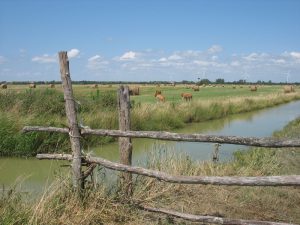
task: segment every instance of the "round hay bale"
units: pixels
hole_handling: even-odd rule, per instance
[[[29,85],[29,88],[36,88],[36,84],[32,83]]]
[[[257,91],[257,86],[253,85],[250,87],[250,91],[253,91],[251,92],[256,91]]]
[[[199,91],[199,87],[195,86],[191,88],[195,91]]]
[[[93,83],[92,88],[98,88],[98,84],[94,84]]]
[[[290,85],[285,85],[284,88],[284,93],[290,93],[295,91],[294,88],[294,86]]]
[[[139,95],[140,93],[140,88],[138,87],[131,87],[133,88],[129,88],[129,95]]]
[[[49,88],[55,88],[55,84],[51,84],[50,83]]]
[[[1,84],[1,88],[3,89],[7,89],[7,84]]]

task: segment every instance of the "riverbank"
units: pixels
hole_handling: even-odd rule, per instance
[[[47,89],[43,90],[26,90],[20,93],[8,91],[0,93],[0,156],[33,156],[40,152],[70,152],[69,139],[67,135],[52,133],[34,133],[23,134],[19,132],[24,126],[29,125],[67,127],[64,109],[64,102],[62,93],[56,90]],[[174,129],[183,128],[186,123],[206,121],[225,117],[229,115],[252,111],[274,106],[296,100],[300,99],[300,93],[298,92],[287,94],[277,92],[253,96],[250,95],[241,97],[235,96],[220,98],[208,97],[204,100],[195,99],[191,102],[176,101],[163,103],[136,103],[132,102],[131,116],[132,130],[166,130],[170,131]],[[92,128],[113,129],[118,129],[118,114],[116,110],[116,93],[112,91],[101,94],[97,91],[89,96],[78,95],[79,111],[78,117],[81,124]],[[96,137],[91,136],[83,138],[83,147],[87,149],[94,146],[98,146],[116,140],[109,137]]]
[[[298,188],[292,187],[233,187],[205,185],[189,185],[169,184],[149,178],[137,177],[134,181],[134,193],[131,203],[141,203],[148,206],[159,207],[176,210],[182,212],[203,215],[212,215],[230,218],[252,219],[294,223],[300,223],[300,193]],[[121,203],[119,193],[117,189],[105,185],[104,181],[99,180],[98,187],[90,186],[83,201],[78,201],[70,190],[69,180],[60,179],[53,183],[40,199],[29,203],[22,201],[22,194],[12,190],[2,195],[0,202],[0,224],[7,224],[178,224],[179,220],[142,211],[130,204]],[[185,155],[177,155],[162,147],[159,151],[153,152],[148,157],[147,167],[176,175],[229,176],[256,176],[300,174],[300,148],[287,148],[277,149],[253,148],[248,151],[235,152],[232,162],[215,164],[208,162],[197,162]],[[274,133],[274,137],[300,138],[300,118],[293,121],[280,131]]]

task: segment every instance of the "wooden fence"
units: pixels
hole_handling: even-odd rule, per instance
[[[131,138],[149,138],[154,139],[178,141],[222,143],[252,146],[279,148],[284,147],[300,147],[300,141],[288,139],[261,138],[249,137],[225,136],[194,134],[184,134],[165,132],[143,131],[130,131],[130,103],[128,87],[121,86],[118,91],[119,130],[91,129],[82,128],[78,126],[76,114],[76,102],[73,95],[67,52],[59,52],[60,71],[64,93],[65,105],[69,128],[48,127],[34,126],[27,126],[23,128],[24,132],[40,131],[41,132],[56,132],[69,134],[71,144],[72,154],[38,154],[37,159],[50,159],[67,160],[72,162],[73,186],[77,193],[81,195],[84,189],[84,181],[94,169],[97,164],[113,170],[121,171],[121,180],[122,190],[126,197],[132,196],[132,173],[155,178],[161,181],[184,184],[201,184],[249,186],[300,186],[300,175],[278,176],[250,177],[184,176],[176,176],[157,171],[134,166],[131,165],[132,155],[132,147]],[[119,138],[120,163],[112,162],[102,158],[83,155],[80,148],[80,138],[84,135],[113,136]],[[272,222],[223,218],[214,216],[204,216],[181,213],[165,209],[161,209],[138,205],[139,208],[152,212],[157,212],[192,221],[196,221],[205,223],[226,224],[288,224]],[[84,172],[82,167],[83,163],[88,166]]]

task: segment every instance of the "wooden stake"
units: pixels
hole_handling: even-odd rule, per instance
[[[218,143],[217,143],[215,144],[214,145],[214,150],[212,156],[212,160],[215,164],[216,163],[219,161],[219,147],[222,146]]]
[[[73,94],[72,86],[71,82],[69,66],[69,62],[67,52],[59,52],[60,71],[61,75],[62,85],[63,86],[65,103],[66,113],[68,119],[69,131],[69,135],[71,144],[72,154],[73,159],[72,162],[73,184],[74,189],[79,193],[81,193],[81,191],[84,187],[83,185],[84,183],[82,178],[81,165],[81,155],[80,138],[80,134],[77,121],[75,100]]]
[[[125,87],[121,85],[118,91],[118,100],[119,122],[119,130],[124,131],[129,131],[131,126],[130,121],[130,103],[129,90],[128,86]],[[131,138],[125,137],[121,137],[120,136],[119,141],[120,163],[123,164],[127,165],[131,165],[132,163],[132,147]],[[121,173],[120,183],[121,187],[122,195],[123,193],[126,197],[130,197],[132,194],[132,174],[128,173]]]

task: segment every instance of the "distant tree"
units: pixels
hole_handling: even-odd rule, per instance
[[[187,80],[182,80],[182,84],[188,84],[192,82]]]
[[[221,78],[217,78],[219,79],[216,79],[215,83],[218,84],[224,84],[225,82],[225,80]]]
[[[200,85],[205,84],[209,84],[212,82],[208,79],[202,79],[196,84]]]
[[[245,84],[246,82],[247,81],[243,79],[239,79],[241,80],[237,81],[238,84]]]

